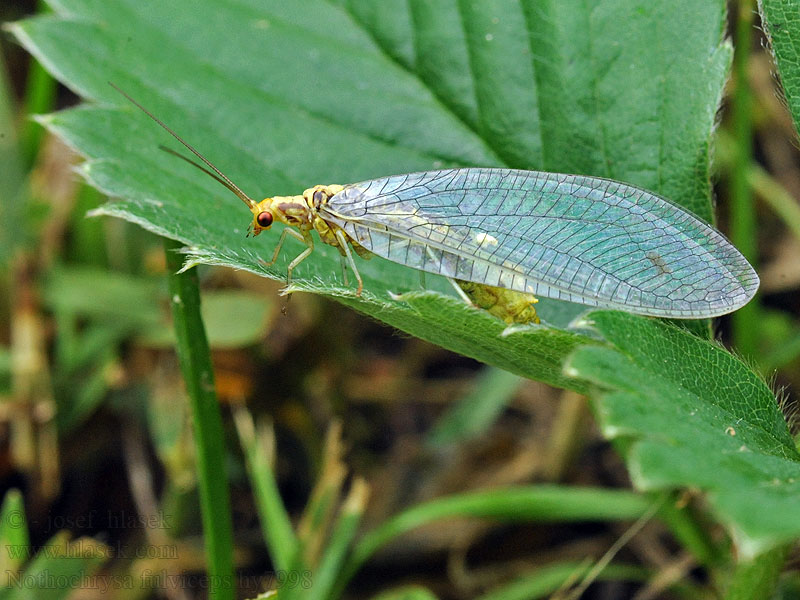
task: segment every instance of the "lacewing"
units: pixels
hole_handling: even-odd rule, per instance
[[[759,278],[749,263],[720,232],[669,200],[635,186],[595,177],[495,168],[457,168],[390,176],[348,185],[317,185],[296,196],[252,199],[201,154],[135,100],[114,86],[204,163],[210,170],[187,159],[236,194],[252,211],[252,234],[257,235],[279,221],[285,225],[268,265],[274,263],[287,236],[298,238],[307,247],[288,266],[287,277],[314,250],[313,230],[323,242],[338,248],[358,280],[357,295],[364,286],[352,253],[367,258],[373,254],[422,271],[447,276],[463,296],[510,322],[538,322],[532,305],[539,296],[653,316],[690,319],[713,317],[732,312],[748,302],[759,287]]]

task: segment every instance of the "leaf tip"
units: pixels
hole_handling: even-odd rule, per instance
[[[199,265],[204,263],[202,261],[189,259],[184,262],[184,263],[180,270],[179,269],[178,274],[182,274]]]
[[[55,113],[49,113],[45,114],[34,114],[29,117],[36,122],[44,127],[50,127],[55,121]]]
[[[22,21],[5,22],[0,26],[3,30],[18,38],[23,32]]]

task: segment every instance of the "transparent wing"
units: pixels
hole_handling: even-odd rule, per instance
[[[503,169],[470,168],[426,172],[388,177],[347,186],[323,208],[323,217],[342,227],[349,236],[375,254],[407,266],[450,277],[595,306],[611,307],[648,315],[685,318],[703,318],[727,313],[747,303],[758,288],[759,280],[749,263],[720,233],[675,204],[637,187],[597,178]]]

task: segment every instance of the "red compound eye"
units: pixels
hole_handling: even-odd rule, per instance
[[[262,228],[266,228],[270,227],[273,222],[273,216],[271,212],[267,211],[263,211],[258,214],[256,218],[257,224]]]

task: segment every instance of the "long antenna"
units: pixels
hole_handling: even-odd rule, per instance
[[[173,149],[161,144],[159,144],[158,148],[163,151],[176,157],[186,162],[217,181],[224,186],[228,188],[228,183],[222,179],[216,174],[190,158]]]
[[[142,111],[170,134],[204,163],[217,175],[211,173],[199,165],[175,152],[165,148],[169,152],[187,161],[215,179],[241,199],[251,210],[258,204],[245,193],[223,173],[197,150],[184,140],[175,132],[163,122],[111,81],[109,85]]]

